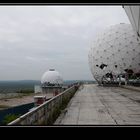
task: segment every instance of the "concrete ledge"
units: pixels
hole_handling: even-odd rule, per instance
[[[71,87],[59,94],[47,101],[42,104],[34,109],[21,116],[15,120],[9,123],[8,125],[52,125],[58,116],[61,112],[66,106],[67,104],[78,89],[80,85],[81,84],[77,84],[72,86]]]
[[[140,92],[140,87],[131,86],[127,85],[122,85],[119,87],[131,90]]]

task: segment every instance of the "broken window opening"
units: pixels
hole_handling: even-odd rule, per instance
[[[108,66],[105,64],[101,64],[100,67],[102,70],[105,66],[106,67]]]

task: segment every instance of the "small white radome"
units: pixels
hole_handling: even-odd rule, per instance
[[[62,84],[63,82],[62,76],[60,75],[58,71],[55,71],[54,69],[50,69],[44,73],[41,79],[41,84],[47,83],[56,84]]]

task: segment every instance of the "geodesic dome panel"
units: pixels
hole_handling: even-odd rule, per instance
[[[112,73],[114,77],[118,77],[117,76],[126,72],[126,70],[131,70],[135,73],[140,73],[140,43],[137,39],[137,35],[136,34],[133,30],[130,24],[126,24],[122,23],[121,24],[115,25],[110,27],[99,34],[98,34],[91,47],[89,51],[88,57],[90,69],[94,77],[98,82],[102,80],[108,73]]]

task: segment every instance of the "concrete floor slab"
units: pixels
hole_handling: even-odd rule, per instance
[[[71,100],[68,105],[66,109],[68,111],[64,114],[61,114],[58,118],[54,124],[61,125],[113,125],[140,125],[140,104],[138,101],[140,98],[140,92],[121,88],[119,87],[101,87],[94,84],[86,85],[86,84],[81,87],[80,88]]]

